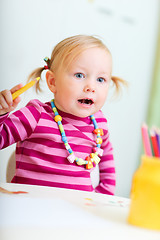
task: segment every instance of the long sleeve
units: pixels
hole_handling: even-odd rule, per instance
[[[11,114],[7,114],[0,117],[0,149],[4,148],[12,144],[17,142],[16,149],[16,173],[12,181],[15,183],[39,185],[54,187],[66,188],[87,191],[93,191],[93,188],[90,175],[92,169],[86,169],[84,165],[80,166],[75,163],[75,162],[71,164],[67,159],[68,153],[62,141],[60,132],[54,119],[54,114],[50,102],[46,103],[42,103],[37,100],[32,100],[27,105],[27,106]],[[83,118],[77,117],[65,112],[59,111],[59,113],[62,117],[63,121],[63,125],[70,145],[76,156],[83,159],[91,153],[94,147],[96,147],[95,134],[93,134],[94,127],[90,117]],[[104,153],[99,164],[100,174],[100,183],[94,191],[107,194],[114,194],[115,180],[115,172],[112,148],[109,139],[106,121],[101,111],[98,111],[95,115],[99,128],[103,128],[104,132],[102,147]]]
[[[115,187],[116,183],[115,166],[113,155],[113,149],[111,144],[109,140],[109,136],[108,129],[107,130],[103,140],[102,149],[104,150],[103,155],[99,164],[99,168],[100,180],[99,185],[95,188],[95,192],[97,192],[105,194],[114,195]]]
[[[12,114],[7,114],[0,117],[0,149],[2,149],[8,147],[8,146],[17,142],[22,141],[30,136],[34,130],[36,126],[40,116],[40,108],[36,101],[32,105],[32,100],[27,106],[17,111]]]

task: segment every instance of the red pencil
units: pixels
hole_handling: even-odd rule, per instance
[[[155,132],[154,131],[150,131],[151,141],[154,154],[155,157],[160,157],[160,152],[159,151],[158,144]]]

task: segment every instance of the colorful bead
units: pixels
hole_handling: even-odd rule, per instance
[[[44,60],[46,62],[50,59],[47,57],[45,57]]]
[[[98,127],[97,123],[95,119],[94,115],[92,115],[90,116],[92,121],[94,125],[94,128],[97,129]]]
[[[104,129],[94,129],[93,132],[94,133],[99,135],[102,136],[104,135],[103,130]]]
[[[101,156],[103,155],[103,149],[96,147],[92,149],[94,150],[93,151],[98,154],[98,156],[102,157]]]
[[[62,136],[62,141],[65,143],[67,143],[67,137],[66,136]]]
[[[93,165],[91,160],[87,162],[89,163],[86,164],[86,169],[90,169],[93,168]]]
[[[95,153],[91,153],[90,156],[92,159],[94,157]]]
[[[59,128],[61,133],[64,133],[64,129],[62,124],[59,124]]]
[[[85,159],[87,161],[91,161],[91,159],[88,155]]]
[[[52,108],[55,114],[56,110],[57,111],[55,107]]]
[[[71,155],[73,152],[71,148],[69,148],[68,151]]]
[[[96,141],[97,144],[102,144],[102,138],[97,138]]]
[[[102,156],[103,152],[103,151],[100,147],[102,142],[102,138],[100,136],[104,135],[103,134],[103,130],[98,128],[98,126],[95,118],[94,115],[91,115],[90,117],[93,123],[95,130],[93,131],[97,136],[96,142],[98,146],[93,149],[94,153],[91,153],[89,157],[88,155],[84,161],[82,158],[77,158],[73,152],[73,151],[68,143],[63,126],[61,122],[62,121],[62,117],[59,115],[53,100],[51,102],[51,106],[55,115],[54,119],[57,123],[62,137],[62,140],[64,143],[66,150],[70,153],[68,157],[67,158],[70,163],[74,163],[72,162],[76,161],[77,165],[86,165],[86,169],[88,169],[92,168],[97,164],[99,163],[100,159],[98,156]]]
[[[56,115],[54,119],[56,121],[54,122],[62,121],[62,117],[60,115]]]
[[[74,162],[76,158],[73,152],[72,154],[70,154],[67,158],[70,163],[73,163]]]
[[[65,143],[65,146],[68,151],[70,149],[70,145],[67,143]]]
[[[92,163],[93,161],[96,165],[97,164],[100,162],[100,158],[95,154],[94,153],[90,154],[91,156]]]
[[[50,68],[46,65],[44,65],[44,69],[48,69]]]
[[[76,162],[78,165],[82,165],[86,164],[86,161],[81,158],[78,158],[76,161]]]

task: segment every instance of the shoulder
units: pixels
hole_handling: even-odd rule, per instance
[[[100,110],[94,114],[95,117],[97,121],[106,122],[107,124],[107,119],[106,118],[101,110]]]
[[[43,106],[43,103],[37,99],[33,99],[27,103],[26,107],[30,106],[39,107]]]
[[[14,114],[18,116],[23,114],[24,115],[28,118],[32,117],[33,116],[38,122],[39,118],[43,115],[41,114],[47,114],[52,112],[52,110],[49,102],[47,103],[43,103],[37,99],[32,99],[34,100],[29,101],[26,106],[20,109],[14,113]]]
[[[51,111],[52,109],[51,110],[51,106],[50,102],[48,102],[44,103],[38,100],[38,99],[34,99],[30,101],[29,101],[27,105],[25,106],[28,108],[34,108],[40,111]]]
[[[104,135],[108,133],[107,119],[105,117],[102,111],[100,109],[98,112],[94,114],[96,120],[99,128],[102,128],[104,132]]]

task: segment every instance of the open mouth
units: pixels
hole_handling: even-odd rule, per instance
[[[79,99],[78,102],[82,104],[91,105],[94,103],[92,99]]]

